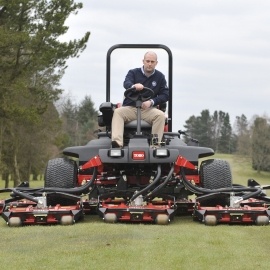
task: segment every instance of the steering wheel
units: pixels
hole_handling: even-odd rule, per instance
[[[141,91],[137,91],[135,87],[133,87],[128,89],[124,92],[124,96],[129,99],[133,101],[137,101],[139,100],[143,102],[148,100],[154,97],[155,94],[153,90],[147,87],[144,87]]]

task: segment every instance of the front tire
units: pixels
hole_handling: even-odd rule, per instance
[[[56,159],[49,160],[45,172],[45,185],[44,183],[45,188],[73,188],[76,186],[78,173],[77,166],[76,162],[72,160],[65,158],[54,158]],[[47,199],[47,205],[55,206],[56,204],[60,204],[64,206],[71,205],[75,204],[74,200],[66,199],[68,198],[63,198],[56,194],[48,194]]]
[[[200,174],[201,184],[203,188],[210,189],[212,190],[224,188],[228,188],[232,187],[232,178],[231,169],[229,164],[227,161],[219,159],[210,159],[202,162],[200,168]],[[208,206],[214,206],[219,205],[224,206],[229,204],[229,196],[228,196],[221,194],[218,198],[208,199],[201,202],[201,205]]]

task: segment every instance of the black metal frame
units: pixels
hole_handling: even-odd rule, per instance
[[[107,53],[106,70],[106,102],[110,102],[110,97],[111,75],[111,55],[114,50],[119,49],[161,49],[165,50],[168,54],[168,78],[167,78],[169,90],[170,90],[170,94],[168,104],[168,131],[172,133],[172,92],[173,94],[172,87],[172,69],[173,71],[172,62],[172,53],[170,49],[166,46],[161,44],[117,44],[111,47],[110,47]]]

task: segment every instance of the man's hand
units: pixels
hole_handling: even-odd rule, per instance
[[[134,84],[133,86],[133,88],[134,86],[137,91],[141,91],[144,87],[145,86],[140,83],[136,83],[138,84]]]
[[[152,106],[152,102],[149,100],[142,103],[142,109],[147,109],[151,107]]]

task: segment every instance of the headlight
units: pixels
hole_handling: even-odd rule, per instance
[[[123,150],[121,149],[110,149],[109,152],[109,156],[112,157],[122,157],[123,155]]]
[[[154,150],[154,156],[157,157],[168,157],[169,155],[169,150],[165,148],[158,148]]]

